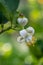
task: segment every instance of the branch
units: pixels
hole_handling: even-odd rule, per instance
[[[0,34],[1,34],[10,29],[12,28],[10,27],[0,32]]]

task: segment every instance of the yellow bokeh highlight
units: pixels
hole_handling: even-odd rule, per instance
[[[2,50],[4,57],[9,57],[11,55],[12,51],[12,47],[10,43],[6,43],[2,46]]]
[[[0,43],[0,55],[7,58],[8,57],[12,54],[12,47],[10,43],[6,43],[1,45]]]
[[[38,20],[40,17],[40,12],[37,10],[35,10],[31,12],[30,15],[31,20]]]
[[[39,5],[40,4],[43,4],[43,0],[38,0]]]
[[[32,4],[33,2],[34,4],[36,0],[28,0],[28,2]]]

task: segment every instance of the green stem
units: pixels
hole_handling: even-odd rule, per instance
[[[21,29],[24,29],[24,26],[21,26]]]
[[[24,30],[24,25],[23,28]]]

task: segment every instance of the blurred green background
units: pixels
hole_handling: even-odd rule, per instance
[[[1,34],[0,35],[0,65],[43,65],[43,0],[19,0],[21,1],[16,0],[18,1],[14,0],[9,1],[11,0],[6,1],[8,0],[3,1],[5,0],[0,0],[0,12],[4,13],[3,14],[2,17],[4,15],[6,18],[5,19],[7,18],[8,22],[7,23],[4,23],[4,29],[6,29],[10,26],[15,27],[13,26],[17,24],[18,25],[17,30],[11,29],[7,30]],[[32,46],[28,47],[30,46],[28,46],[24,43],[22,43],[22,44],[17,42],[18,32],[19,32],[18,29],[20,27],[19,24],[15,23],[18,16],[18,13],[16,13],[16,10],[23,13],[28,19],[28,23],[25,27],[26,29],[29,25],[30,26],[34,27],[35,31],[35,38],[38,40],[35,42],[35,46],[34,47]],[[1,32],[2,28],[1,25],[2,23],[0,23],[0,30]],[[6,9],[6,10],[3,8],[5,5]],[[7,45],[6,46],[5,48],[4,45],[6,44],[9,44]],[[0,17],[0,22],[2,21],[2,20]],[[6,20],[3,21],[7,22],[6,21]],[[2,47],[3,51],[1,49]],[[3,7],[2,5],[3,3]],[[11,24],[10,22],[11,20]],[[1,14],[0,16],[1,17]]]

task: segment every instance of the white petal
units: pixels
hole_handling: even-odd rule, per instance
[[[28,34],[26,30],[24,30],[26,29],[22,30],[19,32],[21,37],[25,38],[27,35]]]
[[[18,18],[17,20],[19,24],[22,24],[22,18]]]
[[[31,42],[32,40],[32,36],[28,36],[27,38],[26,36],[26,42]]]
[[[28,19],[24,17],[23,19],[23,23],[24,27],[28,22]]]
[[[20,43],[25,42],[25,38],[24,40],[20,35],[17,39],[18,42]]]
[[[28,33],[31,33],[29,34],[34,35],[35,31],[33,27],[29,26],[31,27],[29,27],[26,29]]]

